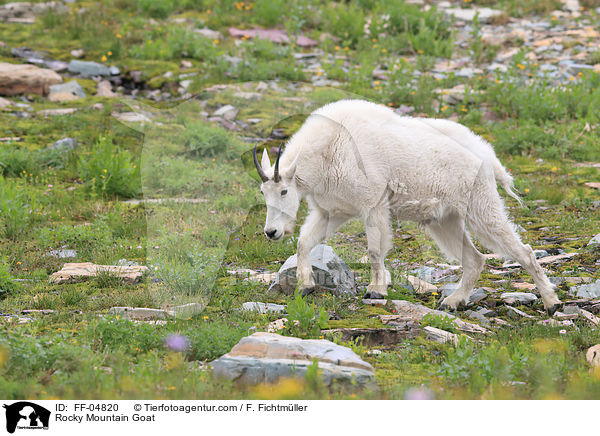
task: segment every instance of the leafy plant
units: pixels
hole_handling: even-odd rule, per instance
[[[80,177],[94,193],[111,196],[132,197],[140,192],[140,186],[139,171],[137,167],[133,162],[132,156],[127,150],[123,150],[114,145],[112,136],[109,134],[100,137],[89,155],[82,154],[78,162],[78,169]]]
[[[314,338],[319,336],[321,329],[325,327],[329,317],[322,307],[317,314],[316,309],[314,304],[308,304],[305,299],[301,296],[298,287],[295,291],[294,298],[287,306],[288,318],[288,324],[284,332],[289,335],[304,338]]]
[[[441,315],[437,315],[430,313],[421,318],[421,327],[429,326],[437,328],[454,333],[458,333],[457,329],[450,318],[446,316]]]

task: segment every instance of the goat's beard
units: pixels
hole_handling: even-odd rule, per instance
[[[294,232],[295,226],[295,220],[285,225],[284,229],[284,233],[282,237],[282,239],[285,238],[292,236]]]

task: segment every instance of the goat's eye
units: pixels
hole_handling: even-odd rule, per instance
[[[283,196],[287,194],[288,191],[284,189],[284,190],[281,191],[281,195]]]
[[[262,193],[260,194],[264,196],[264,193],[262,190],[260,192]]]

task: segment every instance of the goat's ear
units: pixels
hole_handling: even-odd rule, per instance
[[[291,165],[285,170],[284,174],[284,178],[290,180],[294,177],[296,170],[297,166],[297,162],[299,155],[298,153],[295,158]]]
[[[271,167],[271,165],[267,150],[266,147],[263,151],[263,153],[261,161],[261,165],[264,171],[266,171],[270,169]]]

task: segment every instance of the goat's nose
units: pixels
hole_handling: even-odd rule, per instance
[[[265,231],[266,236],[270,239],[274,239],[273,238],[277,232],[277,230],[265,230]]]

